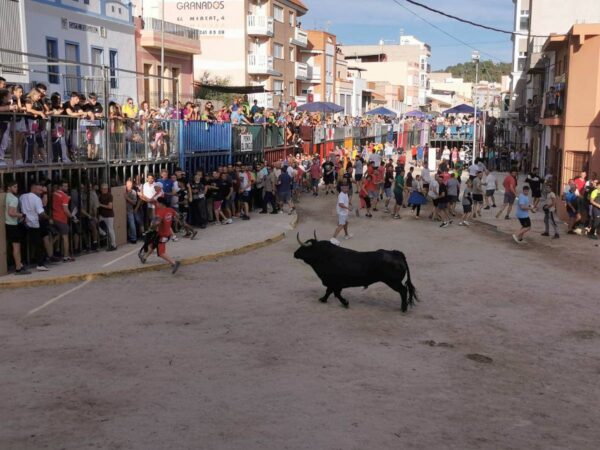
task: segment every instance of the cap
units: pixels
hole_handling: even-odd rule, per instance
[[[163,189],[163,184],[161,182],[158,182],[154,183],[154,188],[157,189],[155,188]]]

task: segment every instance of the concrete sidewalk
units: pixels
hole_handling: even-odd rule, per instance
[[[225,256],[242,253],[268,245],[284,238],[285,233],[294,229],[297,222],[297,214],[262,215],[255,213],[249,221],[236,220],[232,225],[210,225],[207,229],[199,230],[195,240],[180,238],[178,242],[168,242],[169,255],[180,261],[183,266],[200,262],[214,260]],[[156,270],[168,270],[167,264],[154,253],[145,264],[141,264],[137,254],[143,242],[137,244],[121,245],[117,251],[111,252],[102,251],[95,253],[84,254],[71,263],[57,263],[49,266],[49,272],[39,272],[31,267],[32,275],[17,276],[11,273],[0,278],[0,289],[58,284]],[[184,267],[179,271],[185,271]]]
[[[588,252],[592,249],[597,250],[597,246],[600,242],[591,239],[586,236],[567,234],[567,223],[563,221],[555,215],[555,219],[558,224],[560,239],[552,239],[554,231],[550,225],[550,237],[540,236],[545,231],[544,220],[544,213],[542,209],[543,199],[536,213],[530,212],[529,216],[532,223],[532,228],[530,232],[526,234],[524,240],[530,245],[541,245],[558,250],[562,249],[579,252]],[[520,224],[515,215],[516,201],[512,209],[508,221],[505,217],[505,211],[498,220],[495,216],[499,211],[502,206],[504,195],[504,190],[502,186],[502,182],[506,174],[502,173],[496,173],[499,181],[500,188],[494,195],[497,207],[486,210],[482,210],[482,216],[472,221],[481,225],[493,228],[496,231],[504,234],[509,238],[520,229]],[[525,176],[519,175],[518,188],[519,192],[524,184]],[[461,205],[457,205],[456,211],[462,211]]]

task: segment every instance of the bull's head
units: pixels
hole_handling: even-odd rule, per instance
[[[298,243],[300,244],[300,248],[293,254],[296,259],[300,259],[306,262],[308,262],[316,256],[316,251],[315,245],[318,241],[316,231],[314,233],[314,239],[312,239],[302,242],[300,238],[298,232],[297,237]]]

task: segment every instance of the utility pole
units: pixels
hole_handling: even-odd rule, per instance
[[[480,56],[478,51],[474,51],[472,55],[472,61],[476,64],[475,82],[473,95],[474,111],[473,136],[473,152],[472,157],[474,162],[476,157],[477,135],[477,89],[479,77],[479,64]]]
[[[160,85],[160,89],[159,102],[161,102],[164,95],[164,75],[165,71],[164,64],[164,31],[165,27],[164,22],[165,4],[165,0],[161,0],[161,63],[160,67],[161,67],[159,75],[160,77],[159,81]]]

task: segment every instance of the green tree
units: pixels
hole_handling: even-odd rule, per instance
[[[198,99],[216,101],[220,101],[227,105],[231,105],[236,94],[225,93],[219,92],[210,88],[210,86],[230,86],[230,77],[225,77],[213,76],[210,72],[205,71],[200,78],[200,79],[195,82],[194,89],[194,97]]]
[[[486,60],[484,61],[480,61],[480,80],[482,80],[499,83],[503,75],[510,75],[512,68],[512,63],[495,63],[491,60]],[[450,72],[454,78],[463,78],[467,82],[474,82],[476,68],[475,63],[470,61],[446,67],[444,70],[439,70],[435,72]]]

